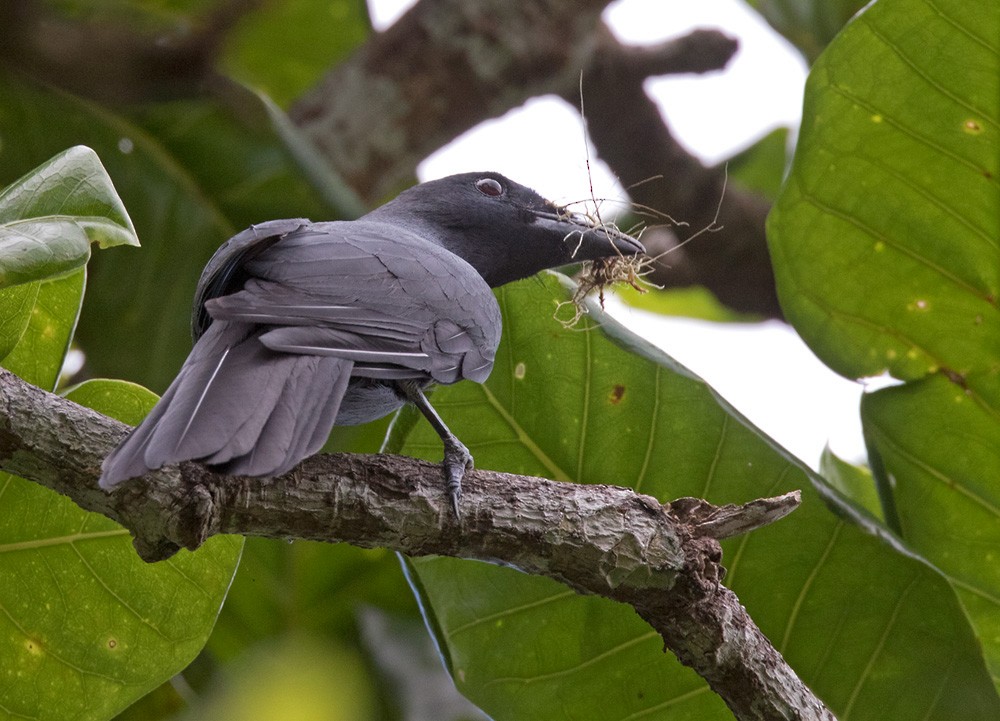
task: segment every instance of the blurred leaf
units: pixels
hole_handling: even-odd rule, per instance
[[[1000,234],[1000,152],[1000,5],[941,0],[931,5],[919,0],[880,0],[849,25],[815,64],[807,86],[805,120],[789,181],[770,218],[768,229],[783,308],[813,350],[837,371],[851,377],[875,375],[885,369],[908,383],[865,395],[861,414],[879,487],[891,494],[885,506],[907,545],[925,556],[948,576],[971,622],[994,680],[1000,679],[1000,583],[994,551],[1000,547],[997,443],[1000,438],[1000,266],[997,262]]]
[[[83,511],[64,496],[5,473],[0,477],[0,578],[0,605],[6,612],[0,616],[0,669],[19,669],[0,688],[0,707],[13,718],[108,718],[186,666],[205,643],[228,587],[239,554],[241,538],[215,537],[196,553],[182,552],[173,559],[152,565],[142,562],[133,550],[127,530],[100,515]],[[112,381],[103,381],[98,393],[86,383],[68,396],[72,400],[101,402],[97,410],[112,415],[135,412],[135,388],[125,385],[122,399],[115,398]]]
[[[64,18],[107,24],[117,24],[131,28],[136,34],[143,33],[155,38],[159,32],[161,41],[166,39],[162,33],[179,33],[199,24],[202,17],[218,4],[217,0],[55,0],[47,3],[48,9],[59,11]]]
[[[96,154],[87,147],[77,146],[61,153],[28,173],[0,192],[0,287],[7,286],[64,275],[84,265],[90,257],[90,245],[93,241],[106,248],[116,245],[139,245],[131,222]]]
[[[393,553],[385,549],[365,550],[349,546],[306,542],[284,543],[271,540],[247,538],[247,546],[240,572],[236,575],[229,598],[220,616],[217,628],[209,643],[209,650],[222,660],[232,659],[257,644],[293,630],[341,642],[357,639],[355,612],[359,605],[377,606],[404,615],[417,616],[417,608],[399,568],[399,561]]]
[[[271,122],[271,127],[297,165],[303,176],[332,210],[338,219],[352,220],[366,213],[367,209],[358,195],[324,158],[322,153],[315,145],[268,96],[259,93],[258,97]]]
[[[179,718],[189,721],[363,721],[376,719],[373,683],[362,658],[352,649],[318,641],[301,634],[291,634],[256,650],[231,665],[224,679],[207,694],[199,698],[192,708]]]
[[[705,497],[716,503],[734,503],[802,488],[803,504],[793,515],[770,527],[725,543],[727,582],[800,676],[842,717],[854,719],[963,719],[996,717],[1000,704],[967,621],[947,583],[932,567],[863,532],[850,506],[831,513],[814,489],[808,472],[714,395],[711,389],[662,353],[621,328],[594,307],[584,328],[566,332],[545,310],[566,293],[551,273],[543,283],[525,282],[499,290],[506,328],[493,373],[485,386],[467,383],[437,389],[432,403],[476,457],[476,466],[579,482],[626,484],[664,500],[682,496]],[[661,639],[627,607],[599,598],[581,597],[556,582],[481,563],[430,558],[412,560],[416,583],[457,685],[496,720],[625,717],[684,719],[730,719],[731,713],[694,673],[663,652]],[[439,460],[441,442],[424,421],[403,421],[394,440],[403,452]]]
[[[789,129],[779,128],[772,131],[741,152],[733,156],[724,162],[729,178],[748,189],[756,192],[772,200],[777,197],[783,180],[789,157]]]
[[[174,686],[169,681],[164,683],[129,706],[114,717],[114,721],[165,721],[176,718],[186,705]]]
[[[83,143],[97,150],[119,191],[144,245],[143,249],[97,254],[90,263],[90,289],[76,339],[87,355],[89,369],[95,374],[128,378],[155,389],[166,388],[189,351],[191,298],[202,267],[214,251],[235,230],[253,222],[280,217],[329,217],[325,203],[306,181],[272,129],[272,118],[253,93],[231,93],[224,100],[166,103],[136,110],[133,118],[67,94],[30,85],[21,78],[0,72],[0,177],[0,182],[16,177],[67,146]]]
[[[871,0],[745,0],[749,5],[757,10],[771,26],[787,39],[801,51],[809,63],[812,63],[826,46],[852,17]]]
[[[718,322],[753,322],[756,318],[735,312],[720,303],[713,293],[702,287],[693,287],[674,289],[649,289],[644,293],[640,293],[630,288],[622,287],[615,290],[616,296],[631,307],[663,315],[685,317]]]
[[[265,92],[281,106],[286,107],[301,94],[316,84],[327,71],[366,39],[370,31],[367,3],[362,0],[273,0],[244,16],[229,40],[222,62],[223,68],[239,80]]]
[[[184,675],[201,691],[204,686],[229,675],[230,663],[273,646],[289,635],[307,635],[315,641],[335,647],[359,646],[372,673],[379,679],[372,696],[382,709],[381,720],[419,718],[407,715],[404,709],[433,707],[434,713],[424,718],[454,719],[444,710],[467,705],[447,677],[442,685],[440,660],[428,638],[414,598],[401,571],[397,555],[385,549],[365,550],[346,545],[303,542],[285,543],[267,539],[249,538],[235,579],[205,651],[202,667],[208,669],[208,678],[197,678],[199,670],[187,670]],[[392,641],[371,636],[370,629],[359,625],[359,615],[370,620],[373,616],[395,619]],[[431,648],[431,663],[415,651],[423,645]],[[406,628],[405,637],[395,638],[396,631]]]
[[[255,222],[302,215],[325,220],[330,212],[324,189],[317,188],[303,171],[298,159],[284,141],[287,136],[276,129],[279,118],[288,119],[265,97],[233,83],[215,88],[211,99],[185,100],[148,104],[133,109],[129,116],[169,158],[192,185],[189,191],[196,196],[184,201],[204,199],[234,227],[241,229]],[[316,182],[328,182],[324,176]]]
[[[854,465],[836,456],[829,447],[825,447],[821,457],[819,470],[823,480],[850,502],[880,522],[885,521],[875,481],[870,470],[864,467]]]

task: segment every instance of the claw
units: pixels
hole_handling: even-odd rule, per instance
[[[473,457],[466,447],[453,436],[444,439],[445,449],[443,465],[446,491],[448,496],[456,519],[460,519],[460,503],[462,492],[461,484],[466,471],[473,469]]]

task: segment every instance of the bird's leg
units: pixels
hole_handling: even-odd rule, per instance
[[[446,490],[456,518],[460,517],[461,482],[465,472],[473,468],[473,457],[467,448],[450,430],[427,399],[422,389],[417,383],[410,381],[399,381],[398,385],[407,400],[418,408],[441,438],[444,446],[444,455],[443,466]]]

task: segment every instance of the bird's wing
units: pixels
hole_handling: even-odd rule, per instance
[[[192,319],[192,335],[196,341],[204,332],[212,320],[204,306],[208,300],[237,291],[249,277],[245,268],[247,262],[284,236],[310,224],[308,220],[299,218],[269,221],[251,226],[229,239],[218,249],[202,271],[195,295]]]
[[[377,378],[429,378],[448,384],[464,378],[481,381],[489,375],[500,331],[500,313],[491,290],[473,268],[453,254],[414,235],[381,225],[358,222],[318,224],[292,231],[248,261],[244,269],[252,275],[242,291],[206,302],[207,312],[216,320],[247,322],[268,326],[259,339],[270,349],[286,353],[337,357],[354,362],[354,376]]]

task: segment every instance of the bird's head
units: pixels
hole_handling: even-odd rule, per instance
[[[638,241],[610,227],[602,227],[545,199],[534,191],[495,172],[481,172],[454,175],[420,184],[405,191],[396,198],[372,213],[373,218],[388,213],[396,220],[405,215],[414,228],[465,260],[493,287],[533,275],[541,270],[583,261],[618,256],[632,256],[646,252]]]

